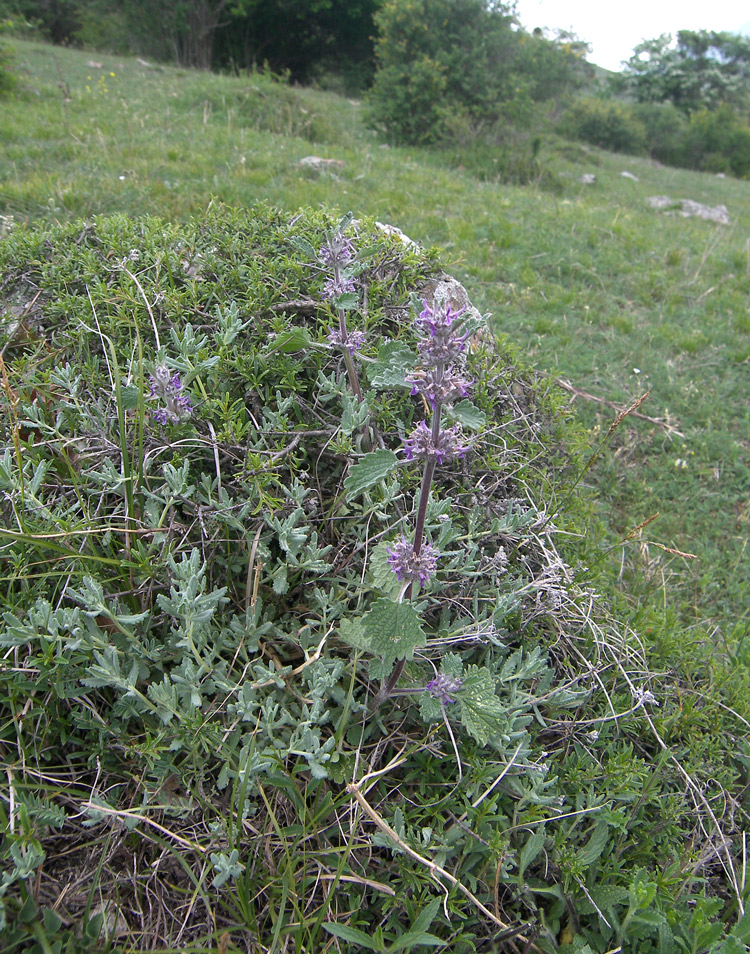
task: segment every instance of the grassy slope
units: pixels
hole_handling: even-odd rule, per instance
[[[587,479],[596,485],[616,544],[656,511],[661,516],[624,546],[612,549],[613,571],[625,580],[634,603],[653,602],[654,587],[664,587],[664,615],[674,613],[702,639],[713,637],[722,649],[742,659],[750,592],[747,560],[750,352],[747,294],[750,289],[750,198],[746,183],[660,167],[647,162],[564,146],[541,154],[560,185],[555,192],[482,181],[430,154],[386,147],[360,125],[360,106],[333,95],[275,86],[262,77],[227,78],[145,66],[134,60],[17,43],[23,88],[0,113],[0,210],[20,220],[60,219],[116,211],[182,219],[205,208],[212,198],[247,206],[263,198],[286,208],[319,204],[369,214],[397,225],[422,243],[440,245],[452,270],[521,350],[582,390],[624,405],[648,388],[652,394],[641,412],[673,424],[685,437],[646,421],[629,418],[615,436],[614,449]],[[733,221],[730,228],[649,211],[644,198],[655,193],[728,206]],[[344,160],[335,174],[315,175],[298,164],[309,153]],[[588,422],[606,429],[615,412],[593,401],[579,401]],[[687,561],[658,545],[698,554],[699,560]],[[580,185],[580,174],[594,171],[595,186]],[[640,182],[620,177],[627,168]]]

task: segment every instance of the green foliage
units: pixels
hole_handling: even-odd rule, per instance
[[[502,544],[538,553],[533,567],[546,566],[555,548],[534,505],[519,513],[507,495],[531,494],[537,478],[521,469],[493,493],[476,491],[476,470],[498,471],[495,449],[479,450],[471,473],[440,468],[426,510],[426,531],[443,553],[442,570],[415,602],[393,600],[389,566],[370,562],[371,535],[394,539],[406,498],[420,484],[414,467],[397,464],[398,435],[409,432],[423,412],[403,380],[406,358],[417,351],[409,321],[393,326],[387,311],[407,307],[434,266],[429,256],[346,216],[358,254],[353,272],[369,289],[366,345],[378,385],[356,407],[326,336],[331,313],[321,294],[326,277],[316,253],[333,228],[323,213],[283,214],[265,207],[246,214],[218,209],[185,227],[119,217],[37,231],[18,228],[0,248],[5,290],[17,302],[35,288],[45,321],[22,335],[11,317],[4,321],[1,464],[4,593],[0,645],[22,664],[0,670],[0,700],[6,728],[16,724],[24,695],[40,696],[30,737],[19,723],[28,763],[50,762],[44,783],[54,789],[45,803],[20,761],[11,767],[12,805],[0,851],[9,867],[4,902],[10,920],[22,910],[25,883],[57,864],[57,837],[87,837],[117,816],[131,832],[163,810],[152,792],[175,786],[207,811],[207,841],[199,850],[211,860],[210,891],[231,883],[238,893],[249,872],[247,845],[232,834],[247,813],[256,816],[271,790],[324,782],[327,802],[318,823],[333,833],[361,745],[407,733],[414,747],[467,744],[492,760],[494,774],[513,756],[518,764],[513,791],[536,793],[540,786],[533,760],[532,711],[563,712],[587,693],[556,686],[539,602],[526,614],[515,591],[547,592],[546,574],[508,556]],[[454,417],[479,431],[508,424],[505,382],[458,403]],[[499,360],[520,389],[531,386],[502,353],[483,345],[470,352],[468,370],[479,379]],[[194,410],[165,418],[156,374],[163,369]],[[368,715],[368,701],[395,664],[408,666],[392,702]],[[429,680],[439,665],[457,686],[455,712],[429,693]],[[389,445],[363,455],[352,440],[365,423]],[[521,646],[505,625],[511,615],[533,627]],[[471,772],[443,766],[472,789],[482,782]],[[238,818],[225,819],[218,804],[229,790]],[[149,779],[134,808],[128,779]],[[74,821],[63,808],[74,796],[86,802]],[[520,448],[529,437],[525,421],[510,440]],[[71,774],[63,768],[63,750],[77,752]],[[415,944],[438,938],[414,927]],[[353,307],[348,321],[363,322]]]
[[[711,109],[723,104],[729,105],[736,111],[744,111],[750,101],[750,39],[741,35],[725,32],[684,30],[678,32],[675,46],[669,33],[639,44],[627,64],[624,75],[627,86],[639,102],[669,102],[688,115],[702,109]]]
[[[684,165],[705,171],[730,173],[740,178],[747,178],[750,174],[750,126],[743,122],[728,105],[723,105],[717,109],[703,109],[691,114],[684,144]]]
[[[31,21],[45,38],[57,44],[74,44],[102,51],[136,54],[200,69],[250,70],[264,66],[295,79],[309,81],[326,72],[340,74],[351,89],[361,89],[372,74],[373,46],[372,40],[375,0],[231,0],[163,0],[156,6],[148,0],[56,0],[52,3],[41,3],[36,0],[0,0],[0,15]]]
[[[13,90],[17,81],[15,70],[15,57],[12,48],[7,44],[0,41],[0,96],[5,96]]]
[[[641,103],[633,105],[633,114],[642,125],[645,131],[646,148],[649,156],[665,164],[675,166],[685,165],[685,138],[687,130],[687,122],[683,113],[670,103]]]
[[[390,0],[376,12],[376,74],[369,96],[370,122],[384,129],[396,143],[429,144],[451,139],[466,124],[490,128],[501,121],[527,122],[534,103],[559,97],[582,81],[581,47],[568,41],[556,43],[520,30],[508,7],[479,0]]]
[[[750,128],[727,104],[715,109],[704,109],[693,112],[687,119],[674,105],[662,103],[645,103],[630,105],[615,100],[588,99],[577,101],[562,118],[561,130],[571,137],[611,151],[637,155],[647,152],[654,158],[673,165],[713,172],[729,173],[743,179],[750,174]]]
[[[564,115],[561,128],[572,138],[579,139],[603,149],[635,155],[642,154],[646,146],[647,138],[646,129],[631,107],[616,101],[590,98],[577,101]]]
[[[2,870],[32,873],[4,890],[18,949],[91,951],[113,906],[125,913],[112,946],[134,953],[146,944],[205,952],[252,943],[314,951],[332,940],[325,925],[335,923],[395,945],[437,899],[437,913],[425,929],[460,953],[491,948],[495,931],[455,890],[446,891],[396,843],[354,812],[345,785],[369,772],[367,797],[410,848],[444,865],[489,906],[538,925],[535,943],[550,950],[667,950],[671,930],[677,950],[738,953],[749,943],[730,874],[741,875],[747,775],[748,664],[747,463],[747,252],[743,231],[646,211],[645,197],[663,192],[725,204],[740,224],[748,209],[744,184],[628,159],[641,183],[622,179],[623,159],[567,143],[542,142],[542,154],[557,176],[557,193],[496,185],[498,148],[455,154],[374,148],[350,101],[269,81],[155,69],[118,57],[109,96],[86,89],[91,54],[18,42],[30,84],[5,103],[3,205],[0,351],[20,397],[68,438],[87,417],[109,444],[90,459],[30,416],[19,423],[26,504],[21,508],[15,444],[0,454],[3,503],[16,505],[9,527],[3,517],[2,597],[12,598],[1,675],[5,762],[0,799]],[[473,398],[492,475],[445,468],[429,518],[431,535],[451,519],[455,565],[488,516],[483,492],[511,499],[495,526],[511,566],[490,546],[465,588],[495,572],[502,591],[493,628],[442,629],[434,590],[422,624],[437,672],[491,669],[496,697],[528,723],[520,750],[481,745],[465,731],[460,708],[422,690],[435,671],[417,648],[390,703],[373,716],[360,711],[366,684],[382,679],[383,660],[351,636],[374,599],[399,596],[385,554],[408,514],[419,475],[405,463],[349,501],[335,460],[356,466],[367,452],[337,434],[317,464],[318,434],[309,459],[283,425],[290,365],[297,366],[329,429],[342,427],[345,387],[325,346],[325,310],[317,312],[316,242],[337,220],[311,212],[295,223],[297,205],[332,206],[344,196],[358,212],[396,223],[415,239],[441,243],[481,309],[493,312],[504,343]],[[377,328],[362,359],[373,419],[409,421],[398,385],[416,352],[408,330],[408,292],[437,267],[429,256],[388,243],[367,265],[369,313],[351,319]],[[153,327],[138,286],[113,266],[135,252],[127,267],[142,285],[168,357],[206,367],[187,384],[197,408],[209,374],[226,374],[228,384],[208,393],[211,410],[157,439],[132,368],[153,369]],[[578,389],[624,407],[648,385],[647,417],[628,416],[559,518],[559,498],[580,469],[584,434],[573,426],[569,392],[518,368],[510,340]],[[550,515],[563,530],[588,529],[556,537],[584,589],[590,576],[641,640],[649,662],[610,619],[586,641],[593,604],[588,593],[516,591],[518,559],[535,563],[534,534]],[[568,710],[548,702],[542,681],[516,679],[510,657],[542,648],[542,676],[590,672],[581,688],[604,685]],[[192,622],[192,640],[204,662],[187,682],[185,579],[193,549],[208,557],[195,596],[219,599],[210,620]],[[334,564],[351,572],[351,599],[313,664],[291,675],[317,653],[328,592],[319,585]],[[286,211],[256,230],[239,213],[214,226],[211,195],[245,206],[270,195]],[[291,469],[309,487],[305,472],[337,476],[324,529],[314,529],[318,487],[300,502],[286,496]],[[660,704],[647,709],[670,754],[663,751],[614,662],[622,646],[629,680],[639,673]],[[242,516],[243,474],[265,484],[267,464],[279,475],[267,508]],[[128,494],[120,463],[126,450],[137,482],[138,415],[143,417],[148,498]],[[87,293],[116,348],[124,443],[100,340]],[[242,655],[260,625],[237,610],[252,599],[255,579],[263,615],[273,603],[278,624]],[[617,411],[579,395],[576,413],[604,433]],[[657,892],[630,917],[637,934],[620,938],[639,873]],[[75,361],[44,349],[66,324],[81,337]],[[310,151],[346,160],[333,174],[305,172],[296,162]],[[112,511],[161,534],[176,569],[149,536],[104,521]],[[155,582],[147,620],[128,594],[150,572]],[[115,209],[127,215],[61,230],[43,225]],[[225,664],[239,648],[231,697],[217,695]],[[454,481],[480,497],[466,524]],[[594,487],[610,550],[601,551],[589,488]],[[202,485],[219,469],[226,508]],[[196,684],[200,699],[190,731],[181,729]],[[582,190],[575,180],[594,167],[598,187]],[[382,433],[385,448],[397,449],[400,424]],[[177,920],[148,921],[154,910],[177,911]],[[145,210],[164,217],[154,230],[139,219]],[[579,606],[574,640],[561,626]],[[18,272],[27,272],[33,286],[16,295]],[[12,221],[42,225],[36,240]],[[249,343],[252,362],[226,355]],[[260,656],[267,664],[258,676],[243,668]],[[13,432],[4,382],[5,435]],[[347,667],[339,677],[326,668],[335,657]],[[296,299],[300,314],[273,312]],[[176,602],[168,619],[156,596]],[[700,554],[690,562],[661,547]],[[321,697],[331,721],[311,711]],[[415,269],[400,282],[393,263]],[[136,661],[129,652],[156,633]],[[168,225],[194,214],[200,225]],[[221,630],[237,614],[240,632]],[[325,761],[329,733],[340,740]],[[698,793],[705,792],[721,835]],[[268,270],[281,249],[286,265]],[[346,529],[321,557],[337,527]]]

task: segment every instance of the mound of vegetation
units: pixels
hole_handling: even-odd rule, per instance
[[[434,255],[375,224],[306,211],[291,215],[260,206],[250,213],[217,208],[185,226],[119,216],[12,232],[0,245],[2,316],[0,347],[1,746],[9,785],[2,812],[2,929],[10,950],[88,952],[98,936],[114,949],[324,950],[589,951],[743,950],[750,933],[736,867],[740,764],[733,761],[709,714],[692,720],[667,676],[650,674],[638,639],[612,623],[569,542],[584,510],[575,490],[582,471],[581,438],[550,386],[495,342],[461,287],[442,274]]]

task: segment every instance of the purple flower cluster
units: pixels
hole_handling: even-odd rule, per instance
[[[424,309],[414,321],[421,338],[418,348],[426,364],[432,366],[449,364],[458,360],[465,349],[468,333],[460,334],[454,322],[463,315],[465,308],[454,312],[448,303],[437,301],[432,308],[424,301]]]
[[[332,270],[332,275],[328,279],[324,287],[323,298],[332,300],[344,294],[355,291],[355,284],[353,279],[346,271],[347,266],[354,260],[354,252],[352,241],[343,234],[340,229],[329,236],[328,243],[322,246],[319,251],[319,260]]]
[[[465,309],[454,311],[445,300],[436,299],[432,307],[424,300],[424,308],[415,321],[420,338],[418,347],[422,360],[422,367],[407,375],[406,381],[412,385],[412,394],[422,394],[435,412],[439,414],[441,405],[450,403],[457,397],[466,397],[473,382],[462,373],[460,366],[469,333],[461,333],[461,318]]]
[[[445,404],[450,403],[457,397],[468,397],[470,387],[473,382],[452,366],[437,365],[437,366],[418,369],[406,376],[405,381],[412,385],[412,395],[422,394],[434,410]]]
[[[334,300],[344,294],[350,293],[355,291],[355,281],[342,272],[336,271],[325,283],[323,291],[323,298],[327,300]]]
[[[366,336],[364,332],[356,330],[346,332],[346,338],[343,334],[340,326],[331,326],[329,329],[328,339],[329,343],[337,347],[349,349],[350,355],[364,346],[366,340]]]
[[[447,428],[442,428],[438,433],[437,439],[433,438],[432,431],[425,421],[420,421],[409,437],[404,440],[404,452],[408,460],[423,458],[432,458],[439,464],[463,457],[470,448],[469,444],[462,443],[463,433],[459,425]]]
[[[399,581],[424,585],[435,572],[440,554],[436,548],[427,543],[423,543],[418,553],[415,548],[402,534],[402,538],[391,547],[387,549],[387,560],[397,577]]]
[[[350,264],[354,257],[354,252],[351,239],[347,238],[340,230],[338,230],[330,235],[327,244],[322,246],[319,252],[319,258],[322,263],[330,267],[337,268],[345,267]]]
[[[193,410],[190,398],[187,394],[183,393],[183,387],[179,374],[171,372],[165,364],[155,366],[154,372],[149,379],[149,400],[160,401],[162,406],[154,408],[152,412],[153,419],[158,423],[165,425],[169,422],[177,422],[190,416]]]
[[[442,704],[452,704],[457,701],[448,694],[459,690],[462,684],[462,680],[458,677],[453,677],[440,672],[434,679],[427,683],[425,688],[433,698],[439,699]]]

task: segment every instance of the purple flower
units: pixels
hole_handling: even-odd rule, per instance
[[[466,336],[447,335],[421,339],[417,346],[424,364],[428,366],[448,365],[459,360],[465,350]]]
[[[438,405],[449,403],[458,396],[467,397],[473,381],[451,366],[446,367],[438,366],[416,370],[405,377],[405,381],[412,385],[412,395],[422,394],[434,409]]]
[[[329,240],[327,244],[322,246],[319,252],[319,259],[326,265],[340,268],[349,264],[354,259],[354,253],[351,240],[345,236],[339,231],[337,231],[329,236]]]
[[[452,704],[457,701],[448,694],[456,691],[461,688],[462,682],[461,678],[447,675],[443,673],[439,673],[434,679],[427,683],[425,688],[433,698],[439,699],[442,704]]]
[[[335,299],[344,294],[354,292],[355,290],[355,284],[353,279],[347,277],[345,273],[340,273],[337,268],[334,274],[326,282],[323,292],[323,299]]]
[[[440,555],[439,551],[428,543],[423,543],[418,553],[414,553],[414,546],[402,535],[401,539],[391,547],[387,549],[387,560],[397,577],[399,581],[412,583],[417,582],[424,585],[435,572],[437,567],[437,562]]]
[[[433,337],[446,334],[450,332],[455,333],[452,327],[453,321],[463,315],[465,308],[455,311],[444,301],[436,300],[433,306],[429,305],[427,301],[423,300],[424,309],[415,320],[418,331],[424,336]]]
[[[407,459],[411,460],[417,458],[433,458],[440,464],[463,457],[470,448],[470,444],[462,443],[463,433],[459,424],[449,428],[441,428],[436,441],[433,439],[432,432],[425,421],[420,421],[409,437],[404,440],[404,451]]]
[[[171,372],[165,364],[155,366],[154,373],[149,378],[149,392],[148,399],[162,402],[162,406],[156,407],[152,412],[153,419],[158,423],[165,425],[169,422],[177,422],[190,416],[193,410],[190,397],[183,393],[183,387],[179,374]]]
[[[329,330],[328,339],[329,343],[336,347],[347,348],[351,354],[362,348],[366,340],[366,336],[364,332],[356,330],[348,331],[345,340],[342,330],[339,326],[331,326]]]
[[[415,321],[417,330],[421,337],[418,348],[426,366],[444,366],[457,361],[465,350],[468,333],[461,334],[459,328],[454,322],[464,314],[465,308],[454,312],[446,302],[438,300],[432,307],[424,300],[424,309]]]

